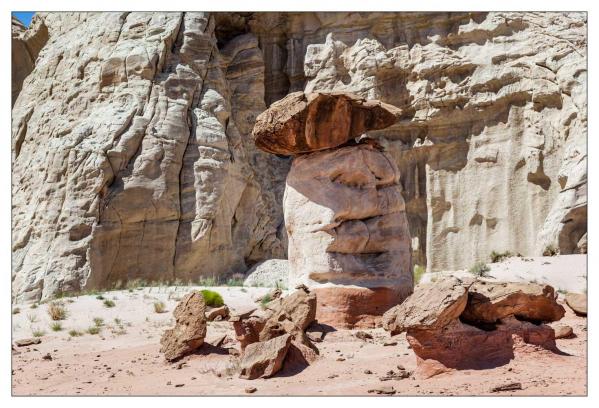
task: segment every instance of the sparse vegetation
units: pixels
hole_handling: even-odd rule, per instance
[[[104,325],[104,319],[99,317],[94,317],[96,318],[93,318],[94,325],[97,327],[100,327]]]
[[[201,277],[197,282],[197,286],[217,286],[217,281],[215,277]]]
[[[271,297],[270,293],[268,293],[261,298],[260,303],[261,307],[264,309],[265,309],[268,303],[272,301],[272,297]]]
[[[236,287],[243,286],[243,278],[233,277],[232,277],[228,279],[226,283],[226,286]]]
[[[225,304],[224,303],[222,296],[217,292],[204,289],[206,290],[201,290],[200,292],[204,298],[204,300],[207,306],[218,307],[219,307]]]
[[[557,248],[553,245],[548,245],[544,250],[543,252],[543,256],[555,256],[559,255],[559,249]]]
[[[107,299],[105,299],[103,303],[105,307],[110,308],[114,307],[115,306],[115,302],[111,300]]]
[[[35,337],[41,337],[45,335],[47,333],[43,330],[39,329],[32,329],[32,335]]]
[[[161,301],[157,301],[153,303],[153,305],[155,313],[162,313],[166,312],[166,305]]]
[[[30,309],[37,309],[38,305],[37,303],[33,303],[30,307]]]
[[[95,299],[99,300],[103,300],[105,299],[103,295],[99,295],[95,297],[97,298]]]
[[[481,261],[480,261],[476,263],[469,269],[469,272],[479,277],[484,277],[488,276],[488,272],[490,271],[490,267],[485,263]]]
[[[38,319],[36,315],[29,314],[28,313],[27,318],[30,323],[34,323],[38,322]]]
[[[68,334],[72,337],[78,337],[83,335],[83,333],[77,330],[73,329],[68,332]]]
[[[87,329],[87,333],[91,335],[96,335],[100,333],[100,327],[93,325],[95,326],[91,326]]]
[[[48,304],[48,308],[47,311],[52,320],[56,321],[65,320],[67,316],[67,310],[63,303],[55,301]]]
[[[115,324],[120,325],[122,324],[122,320],[119,318],[114,318],[114,320]]]
[[[501,262],[508,258],[512,257],[513,255],[510,251],[500,252],[492,251],[490,255],[491,263],[496,263]]]
[[[55,322],[50,325],[51,330],[55,332],[64,330],[63,329],[62,324],[59,322]]]
[[[426,270],[423,266],[419,265],[415,265],[414,268],[413,275],[414,279],[414,283],[417,284],[419,283]]]
[[[20,313],[20,308],[16,307],[18,308],[14,308],[12,311],[12,314],[15,315]]]

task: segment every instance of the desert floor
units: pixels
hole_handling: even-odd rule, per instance
[[[12,305],[20,312],[13,315],[13,340],[32,337],[32,331],[44,331],[40,344],[14,348],[12,359],[12,395],[245,395],[246,387],[256,387],[255,395],[369,395],[368,390],[392,385],[399,395],[585,395],[587,391],[587,319],[577,316],[564,304],[567,314],[559,323],[572,326],[576,337],[556,340],[562,355],[544,351],[519,353],[509,364],[489,369],[454,371],[426,379],[415,376],[401,380],[382,381],[378,378],[402,364],[409,371],[416,370],[416,358],[409,348],[404,334],[391,338],[382,328],[366,330],[374,338],[364,341],[355,336],[356,330],[341,330],[328,332],[323,341],[317,344],[321,356],[315,363],[299,372],[282,371],[270,379],[244,380],[236,377],[237,359],[226,348],[239,348],[235,341],[230,341],[222,347],[203,346],[201,351],[173,364],[166,363],[158,348],[163,329],[173,325],[172,312],[181,296],[197,287],[148,287],[139,289],[105,292],[101,296],[114,302],[114,307],[108,308],[94,295],[61,299],[69,311],[60,331],[52,331],[46,303],[32,309],[30,304]],[[218,287],[213,289],[221,293],[228,306],[235,312],[256,306],[255,300],[270,290],[265,288]],[[206,340],[209,343],[226,334],[231,340],[235,338],[231,322],[209,322]],[[513,382],[521,382],[522,390],[492,393],[491,388]],[[94,318],[102,319],[99,334],[84,333],[88,328],[95,325]],[[156,313],[153,304],[159,300],[166,304],[166,313]],[[70,329],[80,331],[83,335],[74,337],[69,334]]]

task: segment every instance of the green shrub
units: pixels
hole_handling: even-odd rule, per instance
[[[260,303],[262,308],[265,309],[268,303],[269,303],[273,300],[270,293],[268,293],[261,298]]]
[[[200,291],[202,295],[207,306],[218,307],[224,305],[224,302],[222,296],[217,292],[205,289]]]
[[[115,302],[111,300],[107,299],[105,299],[103,303],[105,307],[110,308],[114,307],[115,306]]]
[[[32,309],[37,309],[38,305],[37,303],[33,303],[30,307]]]
[[[87,333],[92,334],[90,335],[95,335],[99,334],[100,330],[101,330],[100,327],[96,326],[91,326],[87,329]]]
[[[488,272],[490,271],[490,267],[483,262],[480,261],[476,263],[469,269],[469,272],[479,277],[484,277],[488,276]]]
[[[94,317],[96,318],[93,318],[94,325],[97,327],[100,327],[104,325],[104,319],[99,317]]]
[[[491,263],[496,263],[501,262],[508,258],[513,256],[513,255],[510,251],[506,251],[501,253],[500,252],[492,251],[490,255]]]
[[[56,322],[52,323],[50,327],[51,327],[52,331],[58,332],[56,331],[62,331],[63,329],[62,324],[59,322]]]
[[[419,265],[415,265],[414,268],[413,275],[414,279],[414,283],[417,284],[419,283],[423,275],[426,271],[426,270],[423,266]]]

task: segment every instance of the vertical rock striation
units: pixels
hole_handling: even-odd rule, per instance
[[[281,204],[289,160],[257,151],[249,135],[257,115],[289,93],[297,91],[349,92],[400,107],[399,122],[385,129],[369,132],[398,166],[412,243],[414,262],[433,270],[465,268],[496,250],[539,256],[549,246],[563,253],[586,252],[587,186],[586,13],[479,13],[116,13],[37,13],[29,29],[13,23],[12,199],[13,263],[13,295],[22,298],[41,298],[56,292],[110,284],[134,278],[172,280],[241,273],[258,261],[286,256],[287,244]]]

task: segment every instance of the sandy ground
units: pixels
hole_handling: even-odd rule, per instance
[[[562,355],[545,351],[518,355],[509,364],[489,369],[454,371],[423,380],[415,376],[401,380],[382,381],[378,378],[402,364],[408,371],[416,369],[416,358],[409,348],[404,334],[393,337],[397,345],[385,346],[390,337],[383,329],[366,330],[374,337],[366,342],[355,337],[356,330],[329,331],[321,343],[317,343],[321,356],[315,363],[299,372],[282,371],[270,379],[240,380],[235,372],[239,362],[226,349],[207,346],[201,351],[182,360],[183,364],[167,364],[159,350],[159,341],[163,330],[173,324],[172,312],[178,301],[191,287],[163,287],[107,292],[102,296],[115,302],[114,308],[107,308],[94,295],[63,299],[69,312],[67,319],[62,321],[63,331],[51,331],[46,303],[32,310],[30,305],[12,305],[21,311],[13,316],[13,340],[30,337],[33,330],[45,330],[41,344],[16,348],[12,357],[12,395],[245,395],[245,387],[257,387],[256,395],[369,395],[368,390],[392,385],[399,395],[487,395],[493,387],[512,382],[522,382],[522,390],[498,393],[492,395],[585,395],[587,391],[587,345],[586,318],[575,316],[566,305],[567,315],[559,322],[573,326],[575,338],[556,340]],[[262,288],[213,288],[222,294],[225,301],[232,309],[240,311],[252,307],[256,299],[269,290]],[[209,323],[206,341],[210,342],[225,333],[234,340],[233,324],[224,321]],[[96,316],[104,320],[100,333],[71,337],[68,333],[72,328],[83,332],[93,324]],[[153,305],[156,300],[166,303],[166,313],[155,313]],[[225,347],[239,347],[234,341]]]
[[[587,255],[560,255],[551,257],[512,257],[498,263],[486,263],[491,268],[487,275],[501,281],[530,282],[550,284],[557,290],[584,293],[587,287]],[[442,275],[471,276],[467,270],[462,271],[426,273],[421,279],[422,284]]]

